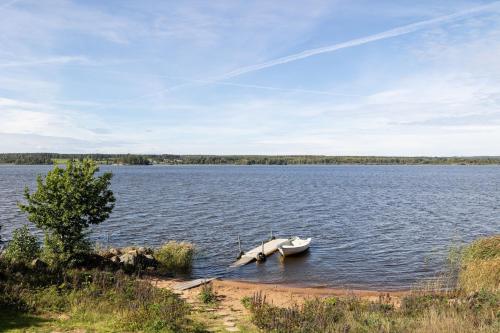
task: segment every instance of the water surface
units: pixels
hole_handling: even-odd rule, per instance
[[[115,166],[106,166],[101,169],[114,172],[112,186],[117,200],[115,210],[109,220],[94,228],[93,241],[118,246],[134,244],[158,245],[170,239],[193,241],[200,251],[193,272],[194,276],[222,276],[256,281],[358,288],[406,288],[423,279],[434,276],[441,270],[450,245],[469,241],[477,237],[500,232],[500,167],[496,166]],[[34,188],[36,175],[46,173],[51,166],[7,166],[0,166],[0,223],[4,226],[1,233],[5,239],[12,229],[26,222],[26,217],[16,208],[16,202],[21,200],[24,185]],[[313,238],[313,247],[303,256],[281,260],[276,254],[263,264],[251,264],[233,271],[226,269],[238,252],[236,240],[240,234],[244,248],[251,248],[270,235],[271,228],[278,237],[296,235]]]

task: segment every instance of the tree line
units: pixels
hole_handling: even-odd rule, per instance
[[[350,164],[397,165],[446,165],[450,164],[473,165],[483,165],[500,164],[500,156],[456,157],[429,157],[423,156],[419,157],[361,156],[336,156],[314,155],[279,155],[275,156],[267,155],[186,155],[164,154],[72,154],[47,153],[0,153],[0,164],[49,164],[66,162],[68,160],[77,160],[92,159],[101,164],[143,165],[160,164],[166,164],[173,165],[180,164],[253,165],[302,165],[307,164],[330,165]]]

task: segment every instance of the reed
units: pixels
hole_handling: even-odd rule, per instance
[[[159,248],[155,250],[154,255],[159,264],[158,271],[163,274],[185,272],[190,271],[195,252],[195,247],[191,243],[183,242],[170,241]]]
[[[285,308],[281,308],[268,303],[262,294],[254,295],[250,308],[252,315],[252,321],[257,327],[265,332],[289,333],[302,332],[409,332],[498,332],[500,328],[500,319],[498,315],[500,301],[497,295],[490,293],[484,292],[470,297],[452,298],[440,295],[433,295],[421,296],[411,295],[405,298],[399,308],[387,302],[382,298],[377,302],[371,302],[354,297],[317,299],[309,300],[302,305],[296,305]]]
[[[467,292],[472,292],[482,290],[486,290],[494,292],[499,292],[500,288],[500,235],[479,239],[475,241],[465,248],[462,254],[461,265],[461,269],[459,275],[458,284],[459,288]]]

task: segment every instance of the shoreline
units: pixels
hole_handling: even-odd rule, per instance
[[[402,298],[414,292],[410,289],[404,290],[377,290],[357,289],[301,286],[279,283],[268,283],[254,282],[235,279],[214,279],[211,283],[216,293],[220,296],[225,307],[229,307],[243,309],[241,301],[244,297],[252,297],[256,294],[262,294],[270,302],[275,305],[286,307],[304,303],[304,301],[317,298],[338,297],[354,297],[375,302],[382,299],[386,302],[399,307]],[[177,283],[187,281],[182,279],[150,277],[146,279],[153,285],[157,287],[171,289]],[[197,287],[179,292],[182,297],[191,300],[195,300],[201,289],[201,285]]]

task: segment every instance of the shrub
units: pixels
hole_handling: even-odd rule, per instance
[[[163,274],[167,273],[186,272],[190,270],[192,265],[192,261],[194,256],[195,249],[193,245],[186,242],[182,242],[170,241],[154,251],[154,256],[158,263],[158,271]]]
[[[28,264],[40,254],[40,247],[36,236],[32,235],[29,231],[28,227],[26,225],[13,231],[12,240],[8,244],[4,252],[4,257],[7,261]]]
[[[248,296],[244,296],[241,300],[242,305],[247,309],[251,309],[250,308],[252,305],[252,298]]]
[[[212,304],[217,302],[217,294],[214,292],[213,287],[211,283],[206,283],[202,285],[202,287],[199,296],[200,301],[205,304]]]

